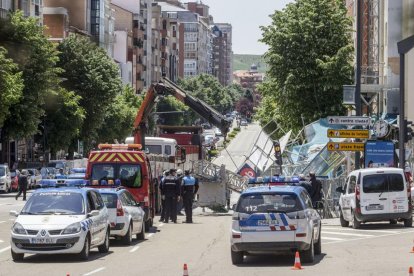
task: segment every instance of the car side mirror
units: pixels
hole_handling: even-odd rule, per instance
[[[20,213],[14,210],[11,210],[9,213],[9,215],[14,217],[18,217],[19,214]]]
[[[340,193],[344,193],[344,191],[342,187],[341,186],[336,188],[336,192]]]
[[[92,211],[86,216],[91,217],[98,216],[99,215],[99,211],[98,210],[94,210]]]

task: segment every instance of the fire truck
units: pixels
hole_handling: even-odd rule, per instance
[[[86,175],[87,184],[98,188],[113,187],[121,187],[129,190],[145,211],[145,227],[147,232],[152,225],[155,214],[160,208],[160,194],[158,184],[164,170],[172,168],[191,169],[193,162],[202,158],[202,128],[195,126],[157,126],[158,137],[146,137],[147,131],[148,119],[159,97],[171,95],[188,106],[211,124],[217,126],[225,136],[229,129],[230,124],[223,115],[202,101],[192,96],[169,80],[164,78],[161,82],[151,85],[147,92],[135,119],[133,137],[127,139],[125,144],[105,144],[99,145],[99,149],[90,152]],[[168,151],[166,146],[170,146]]]

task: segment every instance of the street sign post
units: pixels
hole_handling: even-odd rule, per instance
[[[370,117],[354,116],[330,116],[326,119],[328,120],[328,124],[333,125],[345,125],[364,126],[369,126],[371,119]]]
[[[369,138],[369,130],[344,130],[328,129],[327,132],[327,137],[330,138],[356,138],[365,139]]]
[[[329,151],[364,151],[365,145],[365,143],[341,143],[329,142],[327,145],[328,152]]]

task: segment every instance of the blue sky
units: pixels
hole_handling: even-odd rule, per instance
[[[236,54],[263,54],[267,49],[266,45],[258,42],[261,37],[262,33],[259,26],[268,26],[271,22],[269,15],[274,13],[274,11],[283,9],[287,3],[293,2],[293,0],[209,0],[202,0],[202,2],[210,7],[210,14],[214,17],[214,21],[220,23],[230,23],[233,27],[233,52]]]

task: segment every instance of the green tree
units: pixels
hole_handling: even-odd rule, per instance
[[[167,96],[160,101],[157,105],[157,112],[168,112],[164,114],[159,114],[160,123],[167,125],[181,125],[190,123],[188,119],[189,115],[189,108],[181,102],[172,96]],[[167,113],[169,112],[183,112],[181,113]]]
[[[18,72],[18,66],[10,59],[6,58],[7,51],[4,47],[0,47],[0,105],[0,128],[2,127],[6,119],[10,114],[10,107],[18,102],[22,95],[22,91],[24,87],[22,76],[22,72]]]
[[[98,131],[98,141],[104,143],[112,143],[116,139],[121,143],[123,143],[126,137],[132,135],[133,129],[133,125],[135,117],[142,102],[143,97],[137,97],[134,93],[133,89],[129,86],[125,86],[122,94],[118,94],[112,102],[109,107],[106,113],[104,118],[104,122],[101,126]]]
[[[46,97],[59,86],[59,80],[58,75],[60,70],[56,65],[58,58],[58,54],[53,44],[47,40],[43,33],[43,27],[39,25],[37,19],[30,17],[24,17],[21,11],[19,11],[10,15],[9,19],[0,21],[0,45],[7,49],[9,57],[16,63],[21,71],[24,85],[22,97],[10,107],[9,112],[10,116],[5,120],[2,130],[2,140],[12,137],[17,138],[23,138],[33,135],[38,132],[38,126],[44,114],[44,106]],[[16,97],[20,96],[17,92]]]
[[[272,22],[270,26],[262,27],[263,34],[262,41],[268,45],[270,50],[264,55],[269,65],[267,76],[267,81],[258,89],[263,93],[266,104],[259,109],[259,115],[263,122],[272,119],[268,116],[272,116],[286,129],[299,130],[302,126],[302,115],[306,123],[331,115],[339,115],[344,113],[344,108],[342,104],[342,85],[352,83],[353,69],[351,64],[353,51],[351,40],[351,21],[347,16],[344,1],[340,0],[297,0],[293,3],[289,4],[284,10],[275,12],[272,17]],[[274,100],[274,104],[269,103]]]
[[[104,122],[108,111],[116,99],[116,96],[122,92],[122,84],[119,75],[119,69],[112,59],[108,57],[105,51],[89,40],[89,38],[77,35],[71,35],[60,44],[57,49],[60,51],[60,60],[58,64],[64,71],[61,76],[66,80],[63,83],[67,89],[74,92],[81,97],[80,101],[80,105],[85,111],[85,118],[80,133],[80,139],[84,141],[86,150],[90,149],[93,141],[98,140],[98,131]]]

